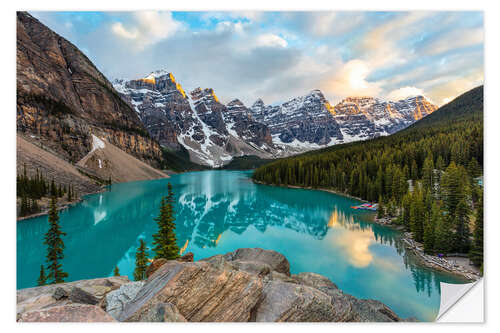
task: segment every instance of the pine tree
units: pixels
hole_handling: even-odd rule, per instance
[[[46,260],[48,264],[47,268],[49,272],[46,279],[53,281],[50,283],[60,283],[64,282],[64,278],[68,277],[68,274],[63,271],[61,262],[64,257],[63,251],[65,246],[61,237],[67,234],[62,232],[59,223],[59,218],[56,205],[57,200],[53,195],[51,201],[48,219],[49,223],[49,229],[45,235],[44,245],[45,243],[47,246],[47,251]]]
[[[473,241],[470,254],[469,255],[470,258],[475,265],[480,266],[483,264],[483,241],[484,237],[483,232],[483,197],[481,193],[479,200],[477,204],[477,210],[476,217],[473,234]]]
[[[422,174],[422,182],[424,189],[428,189],[432,191],[433,191],[434,185],[434,180],[433,173],[434,167],[432,155],[429,155],[425,160],[423,165]]]
[[[70,202],[71,202],[73,198],[72,197],[71,184],[68,188],[67,193],[67,201]]]
[[[381,219],[380,218],[384,217],[385,213],[385,210],[383,204],[382,196],[379,196],[378,205],[377,214],[377,218]]]
[[[435,252],[444,254],[448,253],[451,249],[451,241],[452,232],[450,218],[449,216],[443,216],[443,212],[444,211],[440,210],[436,223],[435,230],[435,237],[434,248]]]
[[[424,253],[430,254],[434,252],[435,234],[435,229],[440,217],[440,210],[437,204],[433,203],[431,212],[429,214],[431,218],[427,218],[424,227]]]
[[[56,197],[58,196],[57,189],[55,184],[54,179],[51,180],[50,191],[50,196],[52,197]]]
[[[178,248],[175,232],[175,220],[173,207],[174,199],[174,195],[172,189],[172,185],[168,182],[168,195],[162,198],[161,203],[159,216],[155,220],[158,226],[158,232],[153,235],[153,242],[155,255],[154,259],[161,258],[170,259],[175,259],[179,257],[179,246]]]
[[[28,214],[29,207],[28,200],[25,194],[24,193],[21,197],[20,214],[20,216],[24,216]]]
[[[424,205],[421,190],[415,190],[415,192],[412,197],[413,197],[413,201],[410,207],[410,224],[411,230],[415,239],[415,241],[419,242],[423,242],[424,232],[425,208]]]
[[[39,279],[38,277],[37,284],[38,286],[42,286],[46,285],[47,281],[47,276],[45,274],[45,270],[43,265],[41,265]]]
[[[146,268],[147,270],[148,259],[147,261],[148,255],[147,250],[149,250],[146,246],[146,244],[143,239],[140,239],[140,245],[136,252],[136,256],[135,267],[134,273],[133,273],[135,282],[136,281],[138,281],[146,279]]]
[[[118,266],[115,266],[114,270],[113,271],[113,275],[116,276],[120,276],[120,274]]]
[[[468,205],[463,198],[458,204],[456,209],[455,216],[455,242],[454,246],[457,251],[461,253],[468,253],[470,246],[470,236],[469,219],[469,215],[470,211]]]

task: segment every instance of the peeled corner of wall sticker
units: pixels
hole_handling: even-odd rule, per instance
[[[460,323],[464,322],[473,323],[480,323],[484,322],[484,279],[466,284],[450,284],[441,282],[441,298],[440,307],[436,322]]]

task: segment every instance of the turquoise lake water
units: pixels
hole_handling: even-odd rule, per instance
[[[157,216],[161,197],[166,194],[166,184],[171,181],[176,196],[177,230],[178,243],[183,252],[194,252],[195,260],[245,247],[257,247],[279,251],[290,260],[291,273],[314,272],[327,276],[342,290],[359,298],[369,298],[381,301],[389,306],[401,317],[415,316],[420,320],[433,320],[438,313],[440,300],[439,282],[464,283],[460,278],[421,266],[402,246],[398,232],[372,223],[373,213],[350,209],[358,200],[320,191],[283,188],[253,184],[250,179],[251,171],[206,171],[174,175],[169,179],[113,184],[108,192],[87,196],[83,202],[60,213],[61,229],[68,234],[64,237],[65,249],[64,270],[69,273],[69,281],[109,276],[117,264],[122,275],[133,277],[135,252],[142,237],[151,248],[152,234],[157,231],[153,218]],[[47,216],[17,222],[17,288],[35,287],[40,267],[45,259],[44,233],[48,230]]]

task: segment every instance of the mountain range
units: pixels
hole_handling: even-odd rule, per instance
[[[78,168],[80,174],[91,176],[90,184],[94,179],[124,181],[137,179],[134,175],[116,172],[121,168],[120,161],[128,161],[131,170],[145,170],[145,166],[168,169],[165,160],[166,154],[181,152],[184,160],[208,167],[221,168],[240,156],[270,160],[343,143],[368,139],[395,133],[433,112],[437,108],[422,96],[387,102],[373,97],[349,97],[332,106],[320,90],[312,90],[307,94],[277,105],[266,105],[261,98],[248,107],[239,98],[223,104],[212,88],[197,88],[186,92],[170,71],[158,70],[134,80],[116,79],[111,83],[77,47],[48,28],[26,12],[17,12],[17,131],[19,136],[33,144],[46,154],[45,160],[63,160]],[[23,152],[22,147],[18,149],[19,161],[31,161],[28,151]],[[147,169],[145,179],[161,177],[161,173]],[[41,171],[55,175],[58,171],[44,165]],[[105,142],[103,149],[94,142]],[[28,172],[32,174],[36,170],[28,166]]]
[[[157,70],[142,78],[133,80],[117,79],[113,81],[113,86],[136,111],[151,136],[164,146],[177,151],[182,146],[189,151],[190,159],[197,163],[213,167],[219,167],[227,163],[237,156],[254,155],[265,159],[284,157],[303,152],[343,143],[369,139],[394,133],[435,111],[437,107],[429,102],[424,96],[416,96],[397,101],[384,101],[371,97],[348,97],[333,107],[320,90],[313,90],[307,94],[278,105],[266,105],[262,99],[258,99],[251,107],[245,106],[239,99],[235,99],[226,104],[221,102],[212,88],[196,88],[187,94],[172,73],[164,70]]]

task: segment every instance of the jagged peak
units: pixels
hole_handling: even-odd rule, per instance
[[[242,103],[239,99],[234,99],[228,103],[227,106],[230,107],[236,106],[240,107],[244,107],[243,101]]]
[[[151,72],[148,76],[154,76],[152,77],[158,78],[165,75],[172,75],[172,73],[164,69],[158,69],[156,70]]]
[[[220,102],[214,91],[212,88],[205,88],[203,89],[200,87],[195,88],[190,94],[193,100],[199,100],[203,98],[207,98],[212,99],[216,102]]]
[[[320,92],[322,91],[318,89],[314,89],[310,91],[306,96],[316,96],[324,98],[324,96],[322,92]]]
[[[252,108],[257,107],[264,107],[265,105],[264,101],[260,98],[259,98],[253,103]]]

